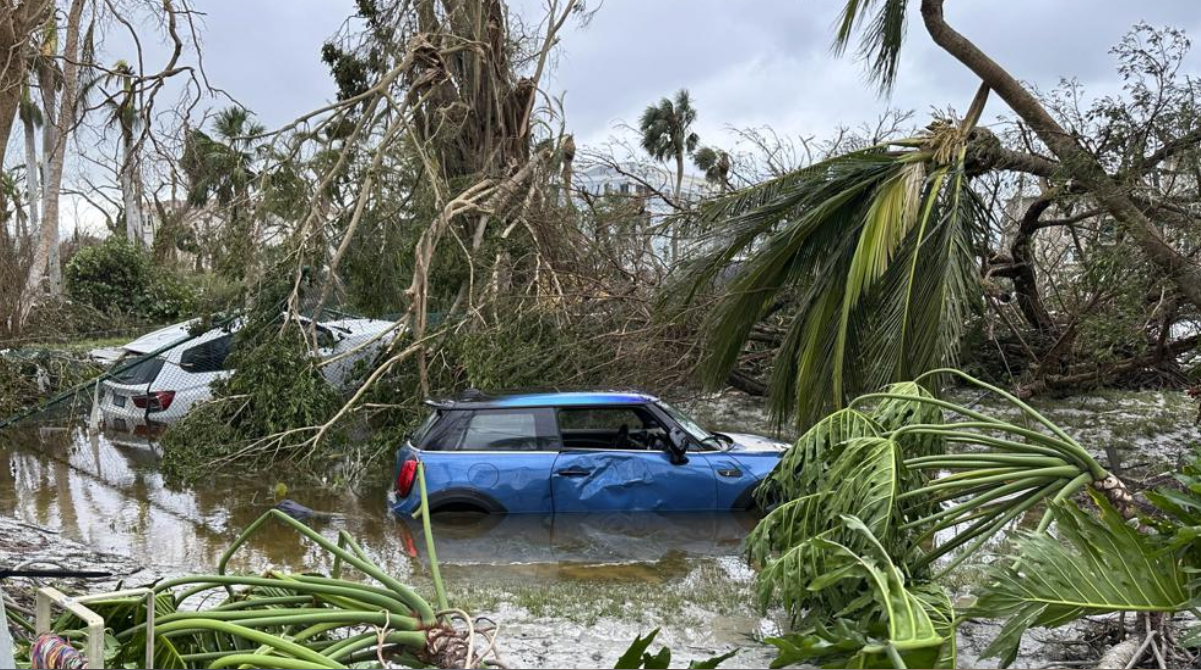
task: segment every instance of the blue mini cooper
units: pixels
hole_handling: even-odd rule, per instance
[[[434,411],[397,452],[394,490],[389,493],[389,504],[396,514],[411,514],[421,505],[416,483],[417,463],[424,463],[430,512],[535,513],[576,513],[622,511],[685,512],[752,509],[754,505],[753,492],[758,482],[775,467],[788,444],[754,435],[708,432],[683,412],[652,396],[631,391],[527,393],[489,396],[473,391],[452,400],[427,401]]]

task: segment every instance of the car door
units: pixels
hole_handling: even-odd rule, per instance
[[[685,463],[675,464],[665,449],[667,430],[653,414],[641,405],[579,408],[559,408],[557,415],[563,445],[554,464],[551,480],[551,490],[556,513],[582,513],[616,511],[688,512],[714,510],[716,501],[716,485],[712,468],[706,458],[689,458]],[[609,446],[598,445],[607,434]]]
[[[548,513],[552,510],[550,484],[551,470],[557,456],[558,442],[552,410],[545,408],[503,408],[450,412],[443,426],[432,435],[424,446],[420,457],[425,466],[430,487],[430,508],[478,508],[491,512],[528,513]]]

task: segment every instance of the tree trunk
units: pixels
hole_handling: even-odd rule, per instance
[[[50,160],[56,150],[58,143],[58,108],[59,84],[56,73],[44,62],[38,69],[37,74],[43,102],[43,138],[41,173],[41,222],[45,223],[50,200],[57,199],[57,194],[52,194],[47,187],[50,167]],[[61,273],[58,254],[58,244],[53,244],[47,254],[47,266],[51,292],[55,292]],[[55,235],[57,240],[57,216],[55,222]],[[39,247],[41,238],[41,229],[39,229]]]
[[[4,70],[0,74],[0,165],[2,165],[6,155],[8,140],[16,115],[19,104],[21,83],[24,77],[25,69],[24,65],[19,67],[11,60],[18,60],[18,57],[13,57],[10,61],[4,64]],[[7,48],[0,45],[0,53],[7,52]],[[5,38],[0,38],[0,43],[6,42]]]
[[[971,70],[1006,102],[1031,128],[1060,161],[1065,175],[1078,181],[1106,209],[1131,237],[1151,262],[1161,269],[1191,303],[1201,307],[1201,268],[1166,242],[1161,232],[1143,213],[1124,190],[1106,172],[1094,156],[1086,151],[1069,132],[1060,126],[1025,87],[973,43],[947,24],[943,12],[944,0],[922,0],[921,11],[925,25],[934,42]]]
[[[1020,221],[1010,248],[1010,255],[1006,263],[1002,263],[993,276],[1008,277],[1012,280],[1019,308],[1028,324],[1045,335],[1055,335],[1058,329],[1056,324],[1046,309],[1042,302],[1037,280],[1033,250],[1033,234],[1037,231],[1040,217],[1052,205],[1051,197],[1041,196],[1026,211]]]
[[[131,130],[122,127],[122,148],[123,160],[120,173],[120,179],[125,215],[126,237],[130,243],[143,247],[144,241],[144,228],[141,205],[140,190],[140,172],[135,151],[135,143]]]
[[[38,198],[40,169],[38,163],[36,145],[36,131],[33,118],[27,118],[23,120],[24,130],[24,142],[26,169],[26,187],[29,230],[33,235],[39,235],[40,208]],[[23,233],[20,237],[22,245],[27,245],[31,242]]]
[[[8,142],[20,103],[29,64],[26,49],[32,35],[41,28],[49,16],[54,4],[53,0],[23,0],[17,3],[10,0],[0,5],[0,166],[4,165]]]
[[[684,156],[682,151],[676,153],[676,164],[677,168],[674,194],[677,206],[682,207],[682,182],[684,170]],[[671,226],[671,234],[670,232],[671,245],[672,265],[678,263],[680,255],[680,248],[678,231],[674,222]]]
[[[79,64],[81,21],[85,0],[72,0],[67,22],[61,100],[57,116],[51,103],[47,105],[44,130],[52,136],[53,142],[52,150],[44,152],[46,168],[42,222],[38,243],[22,297],[18,323],[24,325],[49,276],[49,291],[52,296],[61,293],[61,277],[58,259],[59,233],[59,197],[61,190],[67,140],[74,115]],[[54,89],[44,90],[43,95],[53,99]],[[46,136],[47,144],[52,137]]]

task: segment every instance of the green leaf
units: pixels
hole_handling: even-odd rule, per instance
[[[824,571],[808,582],[808,589],[816,595],[849,582],[862,585],[862,596],[849,601],[828,627],[820,620],[812,622],[799,633],[769,640],[781,652],[772,667],[812,661],[828,662],[838,667],[889,667],[888,648],[895,650],[909,667],[938,667],[954,654],[945,650],[946,640],[930,616],[930,610],[942,611],[934,593],[925,590],[920,594],[907,588],[904,577],[883,546],[863,521],[853,516],[842,516],[841,521],[846,536],[858,538],[865,550],[861,553],[828,538],[831,532],[802,543],[796,550],[810,552]],[[945,629],[953,633],[949,615],[942,613],[939,618]]]
[[[759,488],[757,495],[762,503],[776,500],[797,498],[817,492],[829,468],[849,440],[862,437],[874,437],[880,435],[880,428],[870,417],[854,409],[845,409],[831,414],[811,427],[783,456],[780,463]]]
[[[899,475],[902,468],[899,445],[890,439],[872,437],[851,440],[835,463],[831,466],[825,486],[829,494],[824,513],[833,522],[843,515],[855,514],[865,524],[874,538],[889,539],[896,510],[896,499],[900,491]]]
[[[1152,540],[1127,524],[1102,495],[1092,492],[1093,500],[1101,515],[1096,519],[1072,503],[1054,503],[1051,508],[1057,525],[1058,538],[1042,534],[1023,533],[1011,557],[993,563],[977,603],[968,616],[1010,617],[1000,634],[983,652],[983,657],[998,657],[1006,667],[1015,659],[1022,635],[1029,626],[1056,627],[1086,615],[1123,611],[1172,612],[1189,605],[1187,579],[1174,555],[1162,551]]]
[[[952,602],[944,589],[934,584],[925,584],[912,588],[911,592],[918,598],[934,626],[935,630],[944,640],[937,662],[931,667],[943,669],[953,669],[957,667],[957,637],[956,614]]]
[[[819,492],[784,503],[767,515],[746,540],[751,561],[766,565],[757,578],[757,592],[764,607],[775,597],[785,609],[798,618],[804,610],[831,613],[839,610],[862,592],[862,585],[854,583],[815,590],[813,582],[830,579],[837,581],[841,569],[828,566],[829,553],[826,546],[813,543],[818,537],[846,545],[853,550],[868,549],[867,537],[849,528],[843,519],[844,515],[859,515],[873,540],[880,538],[901,555],[909,549],[895,534],[900,465],[897,443],[882,437],[854,438],[845,443],[822,480]]]
[[[656,628],[644,637],[638,636],[618,659],[614,667],[617,670],[634,670],[644,668],[667,668],[670,663],[670,650],[665,647],[657,654],[653,655],[646,653],[649,647],[657,636],[661,629]]]
[[[737,648],[726,653],[706,659],[691,661],[688,667],[694,670],[711,670],[717,668],[720,664],[733,657],[739,652]]]

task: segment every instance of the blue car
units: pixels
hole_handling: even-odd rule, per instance
[[[755,487],[777,464],[788,444],[759,436],[708,432],[683,412],[643,392],[583,392],[524,393],[489,396],[474,391],[452,400],[427,401],[433,410],[423,425],[408,438],[397,453],[394,488],[389,494],[389,505],[397,515],[411,514],[421,506],[415,478],[418,463],[424,463],[430,512],[532,513],[549,514],[623,511],[688,512],[753,509]]]

